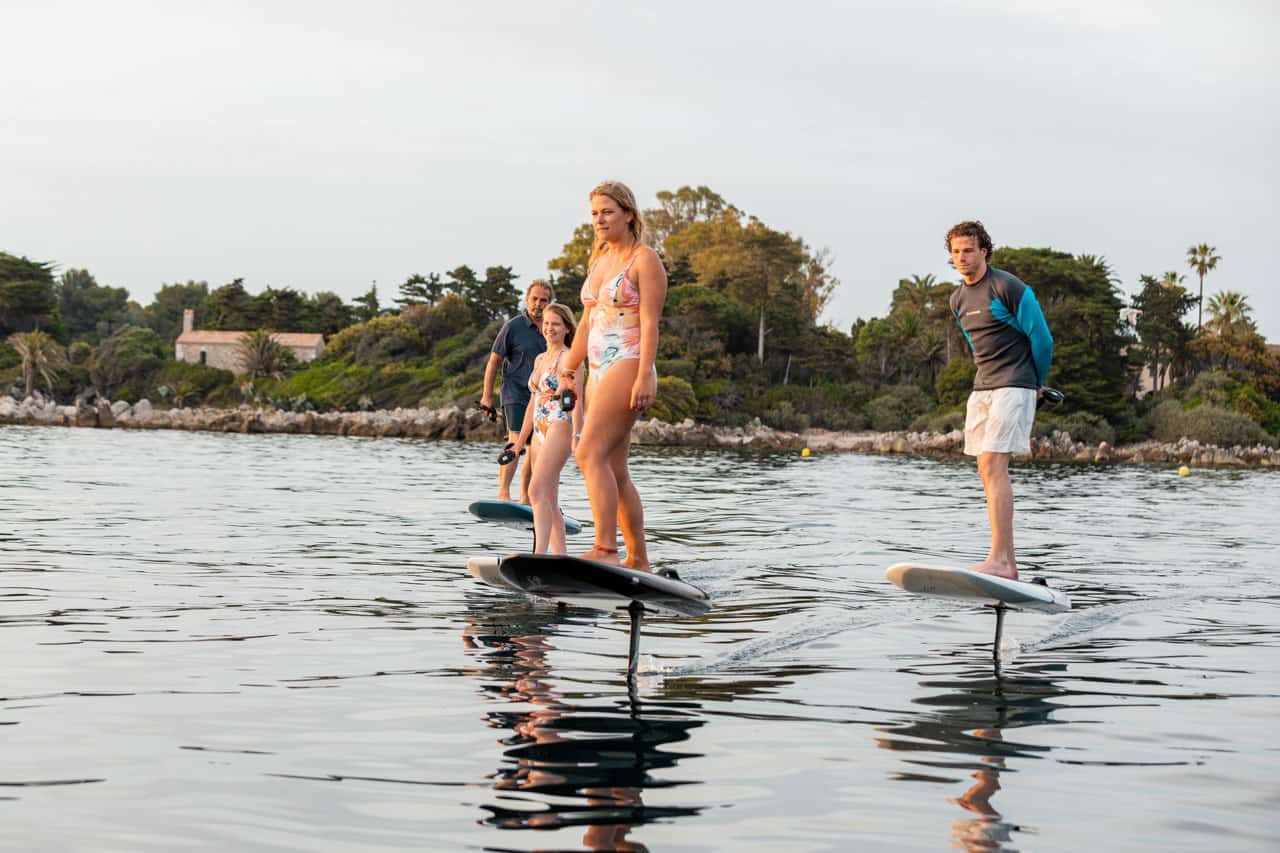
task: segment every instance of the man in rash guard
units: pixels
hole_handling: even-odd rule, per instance
[[[1032,289],[1013,275],[987,265],[994,244],[980,221],[967,221],[952,227],[945,237],[953,265],[964,281],[950,297],[950,306],[972,350],[977,372],[967,405],[964,453],[975,456],[983,484],[992,536],[989,555],[970,570],[1012,579],[1018,578],[1013,539],[1013,498],[1008,469],[1011,454],[1030,452],[1030,437],[1038,400],[1043,392],[1053,353],[1053,338]]]

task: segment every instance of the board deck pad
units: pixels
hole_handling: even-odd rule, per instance
[[[500,558],[479,557],[468,560],[468,572],[489,585],[569,604],[607,610],[628,606],[633,601],[638,601],[648,610],[683,615],[699,615],[709,610],[711,605],[704,591],[675,577],[630,569],[580,558],[554,555],[516,554]]]
[[[1072,608],[1070,599],[1065,593],[1043,585],[960,569],[929,567],[901,563],[889,567],[885,573],[886,579],[908,592],[947,598],[975,601],[993,605],[1003,605],[1012,609],[1027,609],[1050,613],[1063,612]]]
[[[511,501],[489,500],[479,500],[469,504],[468,511],[479,519],[525,530],[533,530],[533,513],[530,506]],[[564,518],[566,535],[575,535],[581,532],[582,524],[565,513]]]

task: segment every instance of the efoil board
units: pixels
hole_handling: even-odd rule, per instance
[[[1072,608],[1070,599],[1065,593],[1043,585],[998,577],[993,575],[958,569],[919,566],[907,563],[890,566],[885,573],[886,579],[908,592],[931,596],[972,601],[1015,609],[1024,609],[1050,613],[1064,612]]]
[[[488,499],[473,502],[468,506],[469,513],[482,520],[525,530],[533,530],[533,513],[530,506],[511,501],[504,501]],[[566,535],[575,535],[581,532],[582,524],[565,513],[564,518]]]
[[[639,602],[648,610],[683,615],[699,615],[709,610],[711,605],[704,591],[670,574],[646,572],[574,557],[538,554],[516,554],[504,557],[477,557],[468,561],[468,572],[489,585],[572,605],[607,610],[628,606],[632,601]]]

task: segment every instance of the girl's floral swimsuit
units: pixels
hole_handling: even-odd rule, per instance
[[[530,377],[529,388],[533,396],[535,437],[544,439],[552,423],[561,422],[571,423],[571,414],[562,410],[559,400],[558,368],[565,351],[562,347],[553,364],[549,364],[539,373]]]
[[[618,361],[640,358],[640,337],[639,318],[640,296],[638,289],[627,275],[634,260],[634,255],[626,266],[611,283],[600,286],[598,294],[589,290],[591,277],[590,269],[580,294],[584,309],[592,307],[587,352],[592,384],[601,381],[609,368]]]

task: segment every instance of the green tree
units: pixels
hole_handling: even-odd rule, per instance
[[[594,238],[594,229],[590,223],[583,223],[576,228],[570,241],[563,245],[561,255],[548,261],[547,267],[551,272],[550,280],[556,293],[556,301],[569,307],[576,313],[582,311],[580,292],[588,271],[587,263],[590,256]]]
[[[801,239],[767,227],[763,222],[727,205],[714,218],[697,220],[666,237],[662,247],[665,256],[675,265],[686,259],[701,285],[717,289],[751,307],[756,317],[757,333],[756,361],[764,362],[766,341],[771,330],[785,334],[799,328],[811,328],[836,282],[821,266],[821,254],[814,255]],[[773,329],[769,322],[770,308],[781,324]],[[777,342],[785,348],[786,340]]]
[[[236,331],[261,326],[256,315],[257,306],[253,298],[244,287],[243,279],[237,278],[231,282],[212,291],[209,295],[207,302],[208,319],[205,326],[211,329]]]
[[[210,295],[208,283],[201,281],[188,280],[184,283],[163,283],[145,310],[145,325],[153,330],[165,341],[172,342],[181,334],[184,311],[190,309],[194,311],[196,323],[216,328],[216,322],[207,306]],[[143,325],[134,321],[133,325]]]
[[[484,278],[478,282],[471,306],[474,312],[486,321],[511,316],[514,308],[517,313],[520,309],[521,293],[514,283],[517,277],[510,266],[491,266],[486,269]]]
[[[1199,294],[1198,299],[1200,306],[1198,314],[1197,332],[1203,327],[1203,282],[1206,274],[1216,268],[1221,258],[1216,254],[1217,248],[1204,243],[1191,246],[1187,250],[1187,262],[1189,267],[1196,272],[1199,278]]]
[[[366,322],[380,315],[381,311],[375,282],[367,292],[353,300],[355,306],[354,311],[357,321]]]
[[[899,366],[897,345],[901,339],[893,320],[872,317],[859,327],[855,345],[855,350],[858,362],[866,375],[876,384],[886,384],[896,373]]]
[[[251,316],[261,326],[282,331],[291,332],[311,331],[313,324],[311,306],[306,296],[292,288],[274,288],[268,287],[255,297]]]
[[[399,288],[400,295],[395,301],[402,306],[421,304],[433,305],[440,299],[444,292],[444,285],[438,273],[432,273],[425,277],[419,274],[412,274]]]
[[[466,265],[462,265],[445,273],[446,281],[445,285],[448,292],[456,294],[461,297],[473,311],[477,310],[481,299],[482,284],[475,271]]]
[[[95,349],[89,361],[89,377],[101,395],[111,397],[127,386],[134,394],[142,394],[151,376],[163,365],[168,354],[168,345],[151,329],[126,325],[101,342]]]
[[[66,357],[61,347],[48,333],[37,331],[11,334],[7,339],[9,344],[17,353],[21,360],[20,368],[25,388],[25,395],[30,396],[38,379],[42,381],[51,394],[57,373],[66,365]]]
[[[659,206],[644,212],[646,228],[653,243],[661,247],[666,238],[687,228],[696,222],[710,221],[720,216],[729,206],[722,197],[705,186],[695,188],[684,186],[675,191],[661,191],[656,194]],[[593,236],[593,232],[589,231],[589,236]]]
[[[243,333],[237,343],[236,356],[238,364],[250,381],[262,377],[277,379],[283,378],[295,361],[292,351],[287,347],[276,341],[271,331],[263,328]]]
[[[1252,309],[1245,295],[1234,291],[1221,291],[1210,298],[1208,306],[1211,317],[1209,324],[1213,333],[1221,335],[1243,330],[1256,331],[1256,325],[1251,317]]]
[[[1148,275],[1141,275],[1142,291],[1131,300],[1131,306],[1139,312],[1136,329],[1140,344],[1132,350],[1137,359],[1150,370],[1155,390],[1161,390],[1171,367],[1175,376],[1185,372],[1193,330],[1181,319],[1198,300],[1177,283],[1168,283],[1170,274],[1166,274],[1164,281]]]
[[[37,262],[0,252],[0,335],[43,328],[48,329],[55,324],[54,313],[58,310],[52,271],[54,264]]]
[[[355,322],[354,310],[344,302],[338,294],[325,291],[313,295],[310,299],[310,308],[311,324],[306,330],[323,334],[327,339]]]
[[[55,285],[55,290],[61,315],[71,338],[97,343],[125,324],[127,320],[128,293],[126,289],[100,286],[88,270],[71,268],[62,274]]]

